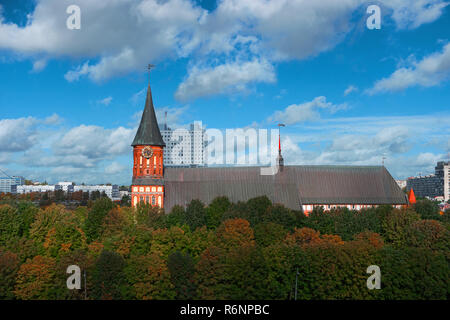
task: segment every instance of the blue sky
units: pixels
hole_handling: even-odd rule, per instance
[[[287,164],[380,165],[384,154],[386,167],[396,179],[432,172],[437,160],[446,160],[450,147],[450,6],[442,0],[385,1],[344,0],[340,1],[248,0],[199,1],[179,0],[130,0],[93,2],[86,0],[62,0],[22,1],[0,0],[0,167],[9,173],[37,180],[129,184],[131,180],[131,144],[143,105],[146,80],[145,65],[150,62],[157,65],[151,76],[153,96],[158,115],[168,110],[170,126],[178,127],[199,119],[209,128],[275,128],[278,121],[288,124],[283,130],[283,153]],[[81,30],[68,30],[66,7],[73,3],[81,8]],[[373,3],[381,8],[381,29],[368,30],[366,8]]]

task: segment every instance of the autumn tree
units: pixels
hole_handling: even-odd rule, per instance
[[[130,287],[130,297],[136,298],[142,300],[165,299],[175,299],[175,292],[174,287],[171,281],[170,274],[165,261],[159,253],[155,252],[144,256],[133,256],[129,259],[128,264],[124,270],[127,281]]]
[[[38,255],[21,265],[17,275],[14,293],[18,299],[29,300],[29,299],[38,300],[44,300],[55,299],[55,272],[56,260],[53,258]]]
[[[10,300],[15,298],[13,291],[14,290],[16,274],[19,268],[19,260],[17,254],[9,251],[0,251],[0,300]]]
[[[217,228],[216,233],[216,241],[218,246],[223,248],[230,249],[234,247],[251,246],[255,244],[254,238],[254,234],[249,222],[247,220],[236,218],[238,219],[230,219],[226,220]]]

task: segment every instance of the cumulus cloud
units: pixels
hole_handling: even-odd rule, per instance
[[[288,125],[300,123],[308,121],[315,121],[321,118],[320,110],[325,110],[330,113],[334,113],[340,110],[346,109],[348,105],[344,104],[336,105],[330,102],[327,102],[326,97],[320,96],[315,98],[311,101],[300,104],[292,104],[282,111],[278,110],[271,116],[268,119],[269,122],[282,122]]]
[[[37,136],[36,126],[38,123],[37,119],[30,117],[25,118],[11,119],[6,119],[0,120],[0,152],[12,152],[23,151],[28,149],[33,146],[36,142]]]
[[[59,140],[54,143],[53,149],[56,155],[78,155],[85,156],[90,159],[104,159],[130,152],[131,148],[130,146],[135,133],[135,130],[122,127],[114,129],[107,129],[97,126],[92,126],[81,125],[71,129],[66,133]]]
[[[246,89],[248,84],[255,82],[275,82],[275,75],[273,67],[267,60],[255,60],[247,62],[233,62],[220,65],[213,67],[207,67],[203,68],[195,66],[190,70],[188,76],[179,86],[176,92],[175,97],[179,100],[184,101],[198,97],[210,96],[210,95],[223,93],[227,91],[242,91]]]
[[[372,94],[389,91],[391,92],[403,90],[412,87],[417,86],[428,87],[435,86],[448,79],[450,75],[450,43],[444,46],[442,52],[437,52],[425,57],[419,61],[412,61],[410,65],[406,67],[402,67],[398,69],[388,77],[377,81],[371,89],[367,90],[367,94]]]
[[[66,8],[74,2],[67,0],[47,0],[37,2],[35,9],[29,16],[27,25],[23,27],[0,20],[0,48],[10,50],[31,56],[36,55],[44,55],[50,57],[69,57],[95,59],[94,63],[85,62],[75,69],[66,73],[66,80],[75,81],[84,75],[95,81],[100,81],[109,77],[122,74],[140,69],[150,61],[155,62],[168,57],[177,58],[177,52],[190,52],[189,48],[194,28],[205,11],[188,0],[175,0],[159,1],[155,0],[121,1],[109,0],[98,2],[87,0],[79,0],[76,4],[81,8],[81,30],[70,30],[66,28]]]
[[[190,0],[146,0],[126,1],[106,0],[102,1],[78,0],[76,4],[81,8],[81,30],[70,30],[66,28],[66,8],[74,2],[70,0],[38,0],[34,10],[29,14],[27,23],[22,27],[13,23],[6,23],[0,13],[0,49],[7,50],[29,57],[34,61],[33,71],[42,70],[48,60],[59,57],[69,57],[81,62],[65,74],[66,81],[76,81],[85,77],[97,82],[140,70],[149,62],[157,63],[164,60],[187,57],[193,60],[193,65],[197,65],[197,59],[212,61],[229,57],[244,56],[241,65],[246,61],[267,60],[269,65],[274,61],[290,59],[304,59],[328,50],[340,43],[355,26],[352,16],[366,12],[360,9],[372,3],[367,0],[325,0],[319,1],[293,0],[221,0],[213,11],[208,12]],[[379,3],[385,6],[399,29],[412,29],[438,19],[448,3],[443,0],[421,0],[412,2],[400,0],[383,0]],[[201,79],[200,72],[205,72],[210,77],[212,66],[191,70],[187,80]],[[230,83],[225,81],[213,88],[198,91],[214,94],[223,92]],[[189,83],[181,83],[177,96],[182,98],[189,94],[183,90]],[[251,81],[262,81],[258,78]]]

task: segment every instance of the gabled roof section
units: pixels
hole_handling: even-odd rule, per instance
[[[265,195],[274,203],[281,203],[291,209],[300,210],[303,204],[329,205],[336,204],[361,204],[374,205],[387,204],[406,205],[408,201],[406,196],[386,169],[381,166],[284,166],[284,170],[274,175],[260,175],[260,167],[224,167],[194,168],[177,168],[167,167],[164,172],[165,196],[164,208],[170,211],[175,204],[184,206],[194,199],[198,199],[208,204],[217,196],[227,196],[232,202],[245,201],[255,197]]]
[[[148,87],[146,101],[144,111],[142,115],[141,121],[135,137],[133,141],[132,146],[141,145],[166,146],[164,142],[161,135],[156,117],[152,99],[152,95],[150,85]]]

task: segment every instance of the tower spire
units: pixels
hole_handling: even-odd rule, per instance
[[[150,83],[148,83],[147,93],[145,105],[140,124],[135,137],[131,146],[142,145],[166,146],[162,138],[158,124],[154,108],[151,90]],[[150,77],[150,71],[155,65],[149,64],[147,68]]]

